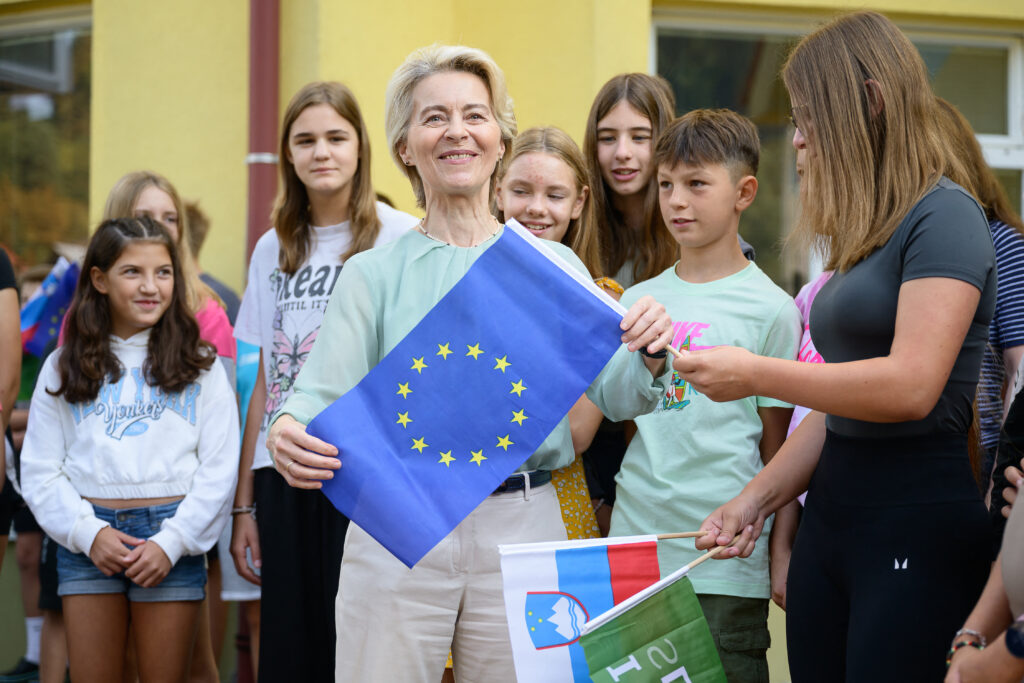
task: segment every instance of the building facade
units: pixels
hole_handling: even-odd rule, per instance
[[[187,199],[199,200],[213,226],[200,260],[206,270],[239,289],[244,285],[246,250],[250,2],[100,0],[81,2],[0,0],[0,181],[0,239],[25,265],[44,259],[52,241],[82,241],[101,216],[105,196],[116,179],[130,170],[149,168],[166,175]],[[783,248],[783,240],[795,218],[796,179],[787,116],[789,104],[777,74],[791,44],[837,11],[862,5],[841,0],[708,0],[522,0],[500,11],[492,4],[465,0],[361,2],[346,0],[285,0],[279,3],[278,115],[296,89],[310,80],[342,80],[356,93],[371,131],[374,185],[404,210],[416,212],[409,185],[389,157],[383,129],[385,83],[411,49],[434,42],[470,44],[488,51],[505,70],[521,129],[536,125],[560,125],[580,142],[592,97],[609,76],[625,71],[647,71],[665,76],[675,89],[679,113],[705,105],[738,109],[757,123],[764,143],[759,197],[740,230],[757,247],[763,268],[791,291],[815,268],[806,254]],[[1017,0],[932,0],[874,0],[873,7],[888,14],[912,36],[930,66],[936,91],[959,106],[973,123],[988,157],[1019,207],[1024,169],[1024,5]],[[269,228],[269,206],[256,211],[260,228]]]

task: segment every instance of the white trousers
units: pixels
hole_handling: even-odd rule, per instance
[[[377,683],[440,683],[449,648],[453,656],[455,679],[461,683],[499,683],[516,681],[503,597],[498,544],[566,540],[566,535],[554,486],[549,483],[531,490],[491,495],[431,551],[413,569],[409,569],[355,524],[350,524],[345,543],[336,608],[337,637],[336,682],[343,683],[362,681]]]

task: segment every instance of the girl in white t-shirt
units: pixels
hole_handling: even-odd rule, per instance
[[[72,674],[76,681],[120,681],[123,675],[128,629],[130,623],[141,681],[184,679],[206,581],[204,554],[214,544],[226,518],[235,482],[239,442],[238,419],[233,390],[211,344],[200,339],[199,327],[188,308],[178,251],[166,229],[148,217],[107,220],[93,234],[66,321],[64,344],[44,362],[33,396],[22,456],[21,480],[24,497],[43,530],[60,545],[57,562]]]
[[[394,239],[417,223],[415,218],[376,201],[370,177],[370,151],[368,135],[357,102],[349,89],[339,83],[319,82],[306,85],[292,98],[281,125],[280,191],[273,214],[274,228],[263,235],[255,247],[249,269],[249,276],[235,328],[236,338],[260,347],[260,368],[247,415],[234,512],[232,553],[241,576],[263,586],[258,631],[261,646],[258,663],[260,681],[334,681],[335,640],[334,604],[347,521],[320,492],[291,488],[275,470],[265,445],[269,420],[292,391],[293,384],[317,336],[326,305],[346,258]]]

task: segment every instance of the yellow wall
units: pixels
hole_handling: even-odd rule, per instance
[[[386,13],[372,3],[323,2],[320,7],[316,47],[305,43],[300,59],[313,65],[313,70],[284,67],[281,86],[283,102],[306,81],[316,78],[341,80],[351,87],[358,98],[371,133],[375,185],[405,210],[415,212],[414,200],[407,181],[391,160],[384,133],[384,91],[392,72],[413,49],[436,42],[467,44],[488,51],[505,71],[521,130],[534,125],[558,125],[580,140],[593,96],[607,78],[622,71],[643,71],[647,69],[650,17],[650,0],[520,0],[511,11],[499,16],[492,4],[469,0],[453,0],[424,4],[410,0],[388,2]],[[307,23],[309,11],[292,6],[282,23],[282,44],[301,42],[294,30]]]
[[[246,200],[248,14],[246,2],[214,3],[198,0],[163,3],[126,0],[93,1],[94,40],[90,215],[93,222],[99,218],[108,189],[125,171],[149,167],[167,175],[185,197],[200,199],[214,227],[200,259],[204,268],[234,287],[243,287]],[[280,114],[298,87],[311,80],[341,80],[351,87],[359,100],[372,137],[374,184],[406,211],[416,211],[409,183],[389,158],[384,132],[384,91],[390,75],[412,49],[435,42],[470,44],[490,52],[506,71],[521,129],[535,125],[560,125],[580,140],[592,97],[603,82],[616,72],[647,69],[650,17],[650,0],[522,0],[506,17],[497,17],[491,4],[468,0],[451,0],[429,4],[400,0],[381,5],[373,3],[290,0],[281,2]]]
[[[243,284],[246,187],[248,60],[248,3],[177,0],[170,2],[123,0],[93,0],[92,113],[90,159],[90,220],[93,225],[100,219],[107,193],[120,176],[135,169],[152,169],[168,177],[184,198],[198,199],[211,220],[211,232],[200,258],[205,269],[238,289]]]

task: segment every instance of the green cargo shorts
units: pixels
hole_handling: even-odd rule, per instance
[[[769,673],[766,652],[770,644],[770,636],[767,625],[769,600],[709,594],[697,594],[729,683],[769,683]]]

